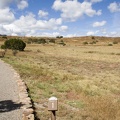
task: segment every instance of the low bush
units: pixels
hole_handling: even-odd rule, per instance
[[[95,37],[93,36],[91,36],[91,39],[95,39]]]
[[[89,43],[91,44],[96,44],[96,41],[92,41],[92,42]]]
[[[6,39],[7,39],[7,35],[1,34],[0,33],[0,37]]]
[[[5,41],[4,45],[2,46],[3,48],[6,47],[4,48],[15,50],[24,51],[24,50],[26,46],[26,45],[22,40],[18,39],[10,39],[6,41]]]
[[[84,45],[87,45],[89,43],[87,42],[83,42]]]
[[[1,49],[6,49],[6,46],[5,45],[1,45]]]
[[[62,39],[59,43],[61,45],[65,46],[66,45]]]
[[[43,38],[39,39],[37,41],[38,44],[43,44],[47,43],[45,39]]]
[[[55,39],[50,39],[49,42],[51,43],[55,43]]]
[[[116,41],[114,41],[113,44],[118,44],[118,42]]]
[[[63,36],[58,36],[55,38],[63,38]]]
[[[108,46],[113,46],[113,44],[109,43]]]

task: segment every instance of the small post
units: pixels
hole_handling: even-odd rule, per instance
[[[58,99],[55,97],[51,97],[50,99],[49,97],[48,106],[48,111],[51,111],[51,120],[56,120],[56,112],[58,109]]]
[[[51,111],[51,120],[56,120],[56,111]]]

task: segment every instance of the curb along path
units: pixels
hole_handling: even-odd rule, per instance
[[[31,99],[28,97],[27,88],[25,84],[20,78],[19,74],[8,64],[4,63],[1,59],[0,61],[0,120],[34,120],[34,116],[32,106]]]

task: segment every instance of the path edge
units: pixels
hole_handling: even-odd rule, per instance
[[[8,66],[9,66],[12,71],[13,71],[14,75],[15,81],[18,87],[18,92],[19,96],[18,94],[19,99],[19,103],[23,105],[19,108],[22,109],[23,113],[22,114],[22,120],[35,120],[35,118],[33,106],[31,99],[29,96],[28,91],[27,85],[25,83],[20,77],[19,73],[12,67],[14,66],[12,66],[1,59],[0,60]]]

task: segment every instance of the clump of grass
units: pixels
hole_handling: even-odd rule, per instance
[[[87,51],[89,52],[84,52],[87,53],[98,53],[95,51]]]
[[[68,87],[67,83],[63,83],[59,84],[59,82],[55,87],[58,92],[69,92],[71,90],[69,86]]]
[[[18,52],[17,50],[12,50],[14,56],[16,56]]]
[[[113,44],[111,43],[109,43],[108,46],[113,46]]]
[[[2,36],[2,38],[7,39],[7,36]]]
[[[85,106],[84,102],[79,100],[75,100],[69,101],[71,100],[65,102],[67,103],[67,104],[73,107],[81,109],[82,108]]]
[[[84,45],[87,45],[89,43],[87,42],[83,42]]]
[[[118,44],[118,42],[116,41],[114,41],[113,44]]]
[[[55,39],[50,39],[49,42],[51,43],[55,43],[56,42]]]
[[[112,97],[108,96],[110,97],[105,97],[105,96],[103,97],[96,97],[88,98],[86,106],[88,106],[84,109],[86,109],[86,114],[83,116],[87,115],[86,116],[91,118],[92,120],[96,119],[100,120],[101,119],[105,120],[106,118],[110,120],[115,120],[116,118],[116,120],[120,118],[120,109],[119,111],[120,104],[116,102],[115,103],[112,99]]]
[[[116,55],[120,55],[120,53],[116,53]]]
[[[91,44],[96,44],[96,41],[92,41],[92,42],[89,43]]]
[[[66,44],[62,39],[58,44],[65,46]]]
[[[91,36],[91,39],[95,39],[95,37],[93,36]]]

